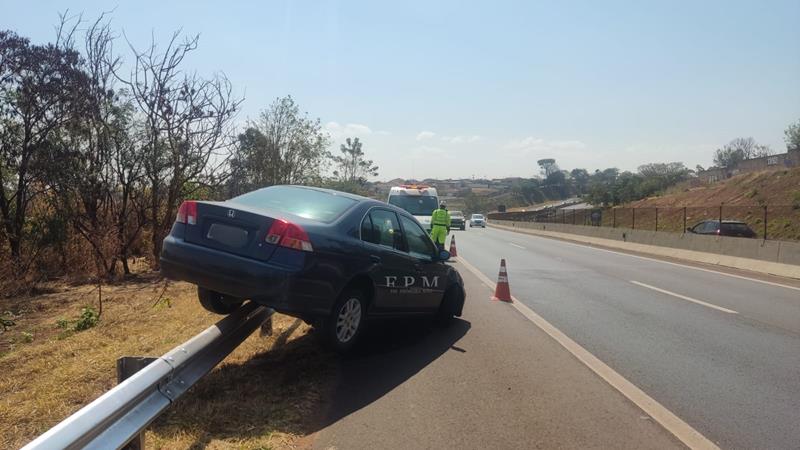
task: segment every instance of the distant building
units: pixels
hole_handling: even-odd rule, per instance
[[[800,167],[800,150],[794,149],[785,153],[744,160],[731,167],[712,167],[697,174],[698,178],[707,183],[711,183],[723,180],[739,174],[770,170],[774,170],[797,167]]]

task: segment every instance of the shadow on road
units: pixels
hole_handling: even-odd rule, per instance
[[[319,430],[374,402],[416,374],[449,350],[465,352],[454,345],[469,331],[471,323],[457,318],[452,324],[445,328],[432,327],[429,322],[409,320],[373,323],[362,338],[362,343],[356,351],[341,360],[337,382],[328,412],[319,425]]]
[[[370,404],[407,380],[449,350],[464,352],[454,345],[470,330],[470,322],[458,319],[446,328],[432,327],[429,321],[403,320],[371,323],[365,331],[362,342],[349,356],[339,356],[323,348],[312,332],[287,340],[300,324],[298,320],[274,339],[271,349],[257,351],[245,359],[224,364],[206,376],[152,425],[150,438],[155,447],[202,449],[217,440],[234,441],[245,447],[272,446],[271,436],[287,433],[300,436],[309,435]]]

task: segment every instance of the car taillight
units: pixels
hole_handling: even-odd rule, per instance
[[[184,201],[180,206],[176,218],[176,222],[181,223],[192,225],[197,225],[197,203],[194,201]]]
[[[311,252],[313,248],[308,235],[303,228],[298,225],[282,219],[275,219],[266,235],[265,241],[272,244],[294,249]]]

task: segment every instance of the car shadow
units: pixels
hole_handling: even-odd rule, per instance
[[[433,327],[429,321],[411,320],[374,322],[366,329],[359,346],[350,354],[343,357],[340,362],[336,385],[326,415],[320,419],[316,432],[369,405],[409,379],[449,350],[462,353],[466,351],[454,345],[470,330],[470,322],[456,318],[448,327]]]
[[[405,320],[372,322],[364,331],[359,345],[348,355],[337,355],[321,346],[315,330],[288,340],[299,324],[299,320],[274,339],[276,344],[244,361],[224,364],[207,375],[151,426],[157,446],[175,446],[201,449],[218,440],[261,439],[276,433],[300,436],[308,436],[371,404],[413,376],[449,350],[465,352],[455,345],[470,329],[469,321],[456,319],[448,327],[434,327],[429,320]],[[192,442],[179,444],[171,440],[180,435],[191,436]]]

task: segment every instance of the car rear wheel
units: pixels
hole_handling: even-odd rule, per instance
[[[231,313],[237,309],[243,304],[244,300],[222,294],[218,292],[203,288],[198,286],[198,298],[202,306],[208,311],[218,314],[226,315]]]
[[[326,320],[325,331],[327,343],[335,350],[341,352],[347,352],[355,345],[364,326],[364,321],[366,314],[366,297],[360,290],[354,289],[349,289],[344,292],[334,306],[331,316]]]

